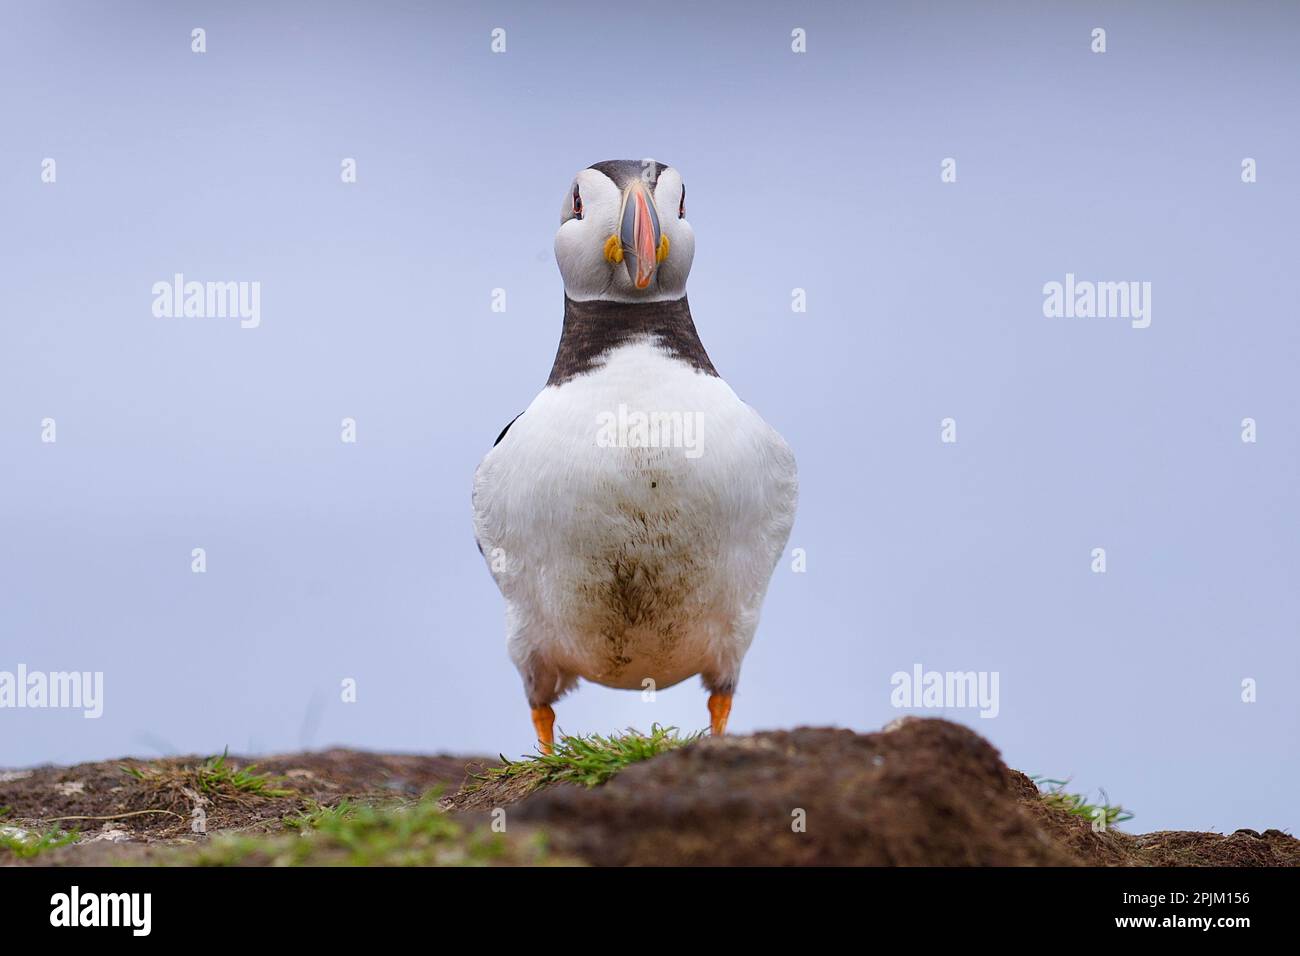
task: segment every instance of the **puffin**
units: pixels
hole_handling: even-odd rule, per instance
[[[602,161],[580,171],[565,191],[554,250],[564,287],[564,313],[558,348],[544,387],[529,406],[505,427],[473,475],[472,509],[476,540],[505,602],[507,653],[520,675],[541,754],[552,753],[556,701],[583,680],[608,687],[653,692],[698,675],[707,693],[711,734],[724,735],[745,654],[756,633],[763,599],[792,529],[798,498],[797,467],[791,448],[721,377],[700,340],[685,293],[696,241],[686,214],[686,186],[676,168],[648,160]]]

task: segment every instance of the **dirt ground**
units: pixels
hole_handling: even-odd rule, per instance
[[[127,760],[0,772],[0,825],[41,832],[77,828],[77,841],[22,861],[0,849],[0,863],[59,865],[156,862],[161,852],[202,843],[221,833],[268,834],[285,829],[284,819],[344,800],[380,803],[437,791],[453,817],[476,821],[503,807],[514,832],[543,833],[557,856],[594,865],[917,865],[1300,866],[1300,840],[1276,830],[1203,833],[1169,831],[1134,835],[1117,828],[1095,833],[1088,819],[1045,805],[1031,780],[1007,766],[991,745],[966,727],[939,720],[908,720],[893,730],[863,735],[847,730],[808,728],[705,740],[632,766],[600,787],[555,786],[533,790],[516,778],[485,783],[472,776],[490,762],[462,757],[375,754],[339,749],[258,759],[257,770],[272,775],[278,794],[196,793],[180,772],[200,759]],[[190,824],[195,804],[205,809],[207,835],[193,833]],[[142,777],[121,768],[150,768]]]

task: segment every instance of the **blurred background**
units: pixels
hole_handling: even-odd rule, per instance
[[[90,721],[74,710],[0,710],[0,767],[170,753],[271,752],[340,744],[370,749],[521,754],[533,746],[527,706],[504,647],[503,604],[472,541],[470,477],[495,436],[543,387],[559,335],[563,292],[550,245],[573,173],[601,159],[654,157],[683,171],[698,248],[688,292],[699,331],[718,370],[794,447],[803,497],[790,547],[806,549],[806,573],[779,564],[733,710],[732,730],[833,724],[871,731],[902,713],[890,705],[891,674],[913,669],[998,672],[1000,713],[930,709],[986,734],[1012,766],[1106,792],[1138,813],[1129,829],[1297,827],[1300,525],[1295,222],[1300,218],[1300,9],[1291,4],[730,3],[573,4],[18,2],[0,10],[0,669],[103,671],[104,716]],[[694,679],[643,703],[640,695],[584,685],[556,708],[567,733],[706,724],[705,696]],[[1042,286],[1070,272],[1082,279],[1152,283],[1151,321],[1044,318]],[[154,317],[152,285],[179,273],[192,280],[261,282],[261,322]],[[1257,420],[1258,442],[1241,441],[1242,418]],[[1257,160],[1258,183],[1241,182],[1245,157]],[[57,443],[41,442],[42,419],[57,421]],[[346,417],[357,420],[356,444],[339,440]],[[1107,573],[1091,572],[1095,547],[1106,548]],[[807,53],[791,52],[793,29],[806,30]],[[956,159],[957,182],[940,182],[944,159]],[[190,572],[197,547],[207,550],[207,573]],[[192,53],[192,29],[206,30],[206,53]],[[341,182],[343,159],[356,160],[357,182]],[[1106,53],[1091,52],[1095,27],[1106,29]],[[959,441],[939,441],[949,416]]]

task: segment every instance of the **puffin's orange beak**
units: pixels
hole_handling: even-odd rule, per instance
[[[661,228],[654,200],[645,184],[637,179],[628,188],[624,196],[620,227],[620,238],[623,254],[623,262],[636,289],[645,289],[651,284],[656,272],[661,239]]]

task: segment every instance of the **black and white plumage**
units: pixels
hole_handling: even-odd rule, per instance
[[[581,678],[613,688],[664,688],[698,673],[709,691],[713,730],[722,733],[744,656],[755,634],[763,598],[792,526],[797,500],[796,465],[788,445],[718,375],[697,334],[684,290],[694,253],[694,235],[685,216],[685,188],[676,169],[660,165],[616,160],[582,170],[568,190],[554,249],[566,289],[563,333],[546,387],[507,428],[474,474],[473,510],[477,539],[506,602],[507,649],[521,676],[543,747],[551,742],[552,703]],[[658,432],[635,427],[647,419],[661,423]]]

